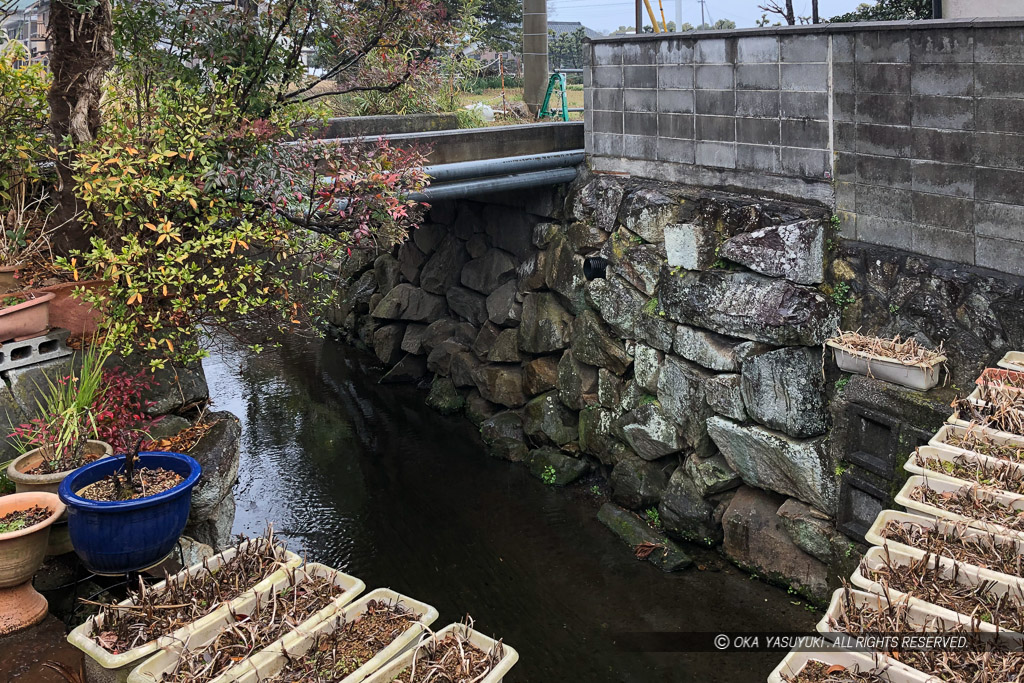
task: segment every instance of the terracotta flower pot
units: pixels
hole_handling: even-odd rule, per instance
[[[19,289],[19,285],[17,281],[17,273],[21,268],[21,264],[16,265],[0,266],[0,294],[7,293]]]
[[[49,474],[25,474],[43,462],[45,455],[44,448],[38,448],[19,456],[8,465],[7,476],[15,484],[17,492],[46,492],[56,494],[62,480],[75,470],[70,470]],[[66,515],[62,515],[51,531],[47,555],[61,555],[73,551],[69,535]],[[95,459],[110,457],[113,453],[113,449],[108,443],[95,440],[88,440],[85,449],[87,453],[99,456]]]
[[[0,534],[0,636],[31,626],[45,618],[47,611],[47,601],[31,586],[31,579],[45,557],[51,525],[65,512],[65,505],[53,493],[35,492],[31,493],[21,493],[0,497],[0,516],[35,506],[50,508],[51,514],[45,520],[25,529]]]
[[[54,298],[53,293],[43,293],[15,305],[0,309],[0,342],[21,338],[29,338],[43,334],[49,329],[50,323],[49,309],[50,303]],[[28,296],[26,293],[17,296]]]
[[[103,290],[109,288],[110,282],[105,280],[92,280],[88,281],[63,283],[28,291],[37,294],[50,293],[55,297],[50,306],[50,320],[52,326],[69,330],[72,338],[83,338],[88,339],[94,336],[104,316],[102,310],[85,301],[74,296],[74,292],[78,287],[90,290]]]

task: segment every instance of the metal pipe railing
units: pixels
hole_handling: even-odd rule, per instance
[[[516,156],[442,164],[424,167],[424,171],[434,182],[445,182],[455,180],[520,173],[573,166],[583,163],[586,154],[583,149],[540,154]]]

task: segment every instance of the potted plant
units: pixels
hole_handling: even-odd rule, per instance
[[[29,294],[19,294],[4,294],[0,300],[0,342],[32,338],[46,333],[50,328],[49,308],[50,302],[54,297],[53,293]]]
[[[933,351],[923,347],[913,339],[902,340],[899,336],[892,339],[866,336],[852,331],[842,332],[825,342],[833,351],[835,359],[840,369],[844,371],[874,377],[922,391],[930,389],[938,383],[940,370],[946,359],[941,348]]]
[[[942,479],[964,485],[975,484],[983,488],[1020,495],[1024,495],[1024,465],[1003,460],[995,459],[975,453],[930,446],[924,446],[916,449],[904,464],[904,469],[912,474]]]
[[[45,618],[47,611],[47,601],[32,586],[31,579],[45,557],[50,527],[64,511],[64,506],[53,493],[34,492],[15,494],[0,497],[0,636],[31,626]]]
[[[913,512],[963,522],[969,526],[1017,538],[1024,538],[1024,496],[985,489],[975,485],[964,485],[941,479],[915,475],[910,477],[895,499],[896,503]]]
[[[896,661],[876,653],[864,653],[848,651],[809,652],[800,651],[789,653],[768,677],[768,683],[819,683],[823,681],[842,683],[857,683],[871,681],[880,681],[884,683],[939,683],[939,679],[927,676]]]

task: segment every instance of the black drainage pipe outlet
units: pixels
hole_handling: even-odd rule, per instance
[[[597,256],[593,256],[584,258],[583,270],[585,278],[589,281],[598,278],[605,278],[608,263],[607,259]]]

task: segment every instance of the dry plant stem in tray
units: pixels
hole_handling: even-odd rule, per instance
[[[966,651],[916,651],[886,652],[885,654],[913,668],[946,681],[958,683],[988,683],[994,681],[1013,681],[1015,673],[1024,670],[1024,653],[988,651],[985,640],[978,639],[974,641],[977,648]],[[847,589],[840,613],[836,619],[830,619],[830,629],[853,635],[876,633],[909,633],[922,631],[922,627],[909,620],[909,607],[905,602],[885,603],[880,611],[874,603],[869,606],[857,605]],[[962,624],[958,624],[951,628],[942,628],[943,632],[967,635],[969,642],[979,636],[979,630]]]
[[[953,433],[947,438],[946,443],[949,445],[990,457],[1003,460],[1024,463],[1024,446],[1012,444],[999,444],[995,443],[979,429],[968,430],[962,435]]]
[[[366,611],[352,621],[339,624],[333,632],[321,634],[304,655],[289,658],[284,668],[272,678],[266,679],[265,683],[336,683],[354,672],[407,630],[421,616],[399,605],[390,604],[385,601],[372,600],[367,603]]]
[[[225,628],[211,643],[202,648],[191,649],[186,646],[173,672],[164,674],[163,681],[179,683],[208,683],[238,662],[256,653],[293,630],[297,626],[326,606],[345,590],[335,585],[329,578],[309,576],[306,580],[289,586],[263,603],[258,602],[249,615],[236,614],[234,623]],[[295,582],[295,574],[291,571],[290,578]]]
[[[919,452],[914,455],[918,464],[928,470],[954,477],[966,481],[978,484],[985,488],[1006,491],[1017,494],[1024,494],[1024,469],[1014,467],[999,463],[977,462],[969,459],[963,455],[956,456],[953,460],[942,460],[933,457],[923,456]]]
[[[967,527],[962,523],[957,523],[954,531],[944,533],[933,527],[928,527],[906,522],[890,521],[882,531],[883,538],[915,548],[987,569],[1015,576],[1024,576],[1024,556],[1017,553],[1015,544],[1010,539],[1002,539],[992,534],[984,532],[968,535],[962,533]]]
[[[209,613],[219,605],[234,599],[266,578],[277,569],[284,556],[283,547],[275,545],[272,530],[268,530],[267,534],[257,541],[249,542],[230,560],[213,571],[208,569],[205,560],[203,570],[194,575],[186,574],[178,581],[167,581],[164,588],[158,591],[151,589],[140,579],[139,588],[129,592],[134,604],[129,606],[103,603],[98,605],[102,625],[94,636],[95,641],[106,650],[115,654],[121,653],[173,632]],[[240,535],[239,542],[245,541],[245,537]]]
[[[991,403],[976,403],[968,399],[964,398],[955,400],[952,406],[957,412],[959,419],[976,424],[980,426],[1017,435],[1024,435],[1024,411],[1005,405],[999,405]]]
[[[902,340],[900,336],[890,339],[885,339],[863,335],[854,331],[841,331],[838,335],[828,340],[848,351],[864,355],[875,356],[892,360],[905,365],[931,365],[943,356],[942,345],[936,350],[931,350],[922,346],[913,338]]]
[[[783,680],[787,683],[888,683],[888,679],[871,672],[861,672],[855,669],[851,669],[838,665],[832,665],[811,659],[795,676],[782,675]]]
[[[500,662],[503,650],[500,639],[488,653],[471,644],[465,632],[457,627],[441,638],[433,636],[425,640],[418,646],[410,666],[393,679],[393,683],[472,683],[480,680]],[[465,625],[472,629],[472,621],[468,619]]]
[[[867,576],[885,587],[890,588],[975,619],[996,625],[1011,631],[1020,632],[1024,629],[1024,592],[1012,589],[1004,595],[998,595],[994,590],[996,583],[989,581],[982,581],[974,586],[943,577],[941,567],[937,567],[938,556],[927,555],[908,564],[887,564],[872,570],[864,570]],[[958,564],[954,571],[958,574],[960,569]]]
[[[910,498],[962,516],[1003,526],[1016,531],[1024,531],[1024,510],[1015,510],[1004,505],[997,501],[978,497],[976,487],[965,486],[954,492],[937,491],[926,486],[920,486],[910,491]]]

